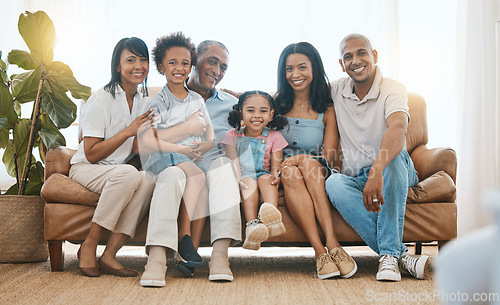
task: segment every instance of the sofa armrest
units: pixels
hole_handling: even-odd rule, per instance
[[[416,170],[418,174],[419,181],[421,181],[441,170],[447,173],[453,180],[456,184],[457,159],[455,151],[450,148],[437,148],[429,149],[424,145],[420,145],[411,152],[410,156],[413,161]]]
[[[50,176],[54,173],[59,173],[67,176],[69,172],[70,166],[70,161],[73,156],[76,152],[76,150],[71,149],[64,146],[55,146],[50,148],[46,154],[45,159],[45,181],[47,181]]]

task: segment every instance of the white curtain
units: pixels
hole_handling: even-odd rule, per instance
[[[481,205],[481,197],[487,190],[500,189],[500,84],[500,22],[500,0],[463,0],[459,7],[458,53],[459,78],[458,76],[459,99],[461,107],[461,133],[459,151],[457,186],[458,194],[457,200],[458,206],[458,236],[489,224],[493,221],[492,214]]]

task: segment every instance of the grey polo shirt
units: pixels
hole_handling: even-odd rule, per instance
[[[409,119],[407,91],[405,87],[397,81],[383,77],[380,69],[377,65],[374,82],[370,90],[363,100],[360,100],[354,92],[353,81],[350,77],[339,79],[331,83],[332,93],[341,143],[343,160],[343,167],[342,172],[347,175],[352,176],[356,175],[362,168],[372,165],[378,153],[384,134],[387,129],[386,119],[393,113],[401,111],[407,114]]]

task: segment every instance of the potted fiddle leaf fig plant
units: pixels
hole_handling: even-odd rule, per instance
[[[9,175],[15,177],[16,183],[5,192],[0,198],[0,262],[44,261],[48,256],[46,243],[43,238],[43,201],[39,195],[43,184],[44,170],[43,164],[46,149],[56,145],[65,145],[65,139],[59,130],[70,126],[76,119],[77,107],[67,94],[68,90],[73,98],[87,100],[91,93],[91,88],[82,85],[76,80],[70,67],[62,62],[53,60],[53,53],[55,38],[55,28],[49,16],[43,10],[35,13],[25,12],[20,15],[18,23],[19,31],[30,51],[13,50],[8,54],[6,62],[0,58],[0,148],[4,149],[2,160]],[[7,76],[7,63],[21,68],[27,72]],[[32,104],[31,114],[27,117],[22,117],[21,110],[28,103]],[[34,147],[38,148],[40,162],[33,155]],[[27,236],[32,236],[34,240],[28,240]]]

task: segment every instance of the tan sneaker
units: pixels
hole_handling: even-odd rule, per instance
[[[331,250],[329,254],[336,265],[340,271],[340,276],[343,278],[348,278],[355,274],[357,270],[357,265],[353,258],[347,253],[345,251],[342,247],[336,247]]]
[[[266,225],[269,231],[269,237],[277,236],[282,234],[286,232],[285,226],[282,222],[282,216],[280,212],[276,207],[271,204],[267,203],[263,203],[260,207],[259,211],[258,218],[264,225]]]
[[[260,249],[261,243],[269,238],[269,233],[268,228],[257,219],[254,220],[249,221],[246,226],[245,236],[245,240],[242,247],[245,249],[256,250]]]
[[[209,262],[209,281],[233,281],[233,275],[230,269],[229,264],[228,257],[224,255],[218,254],[212,254],[212,258]]]
[[[327,253],[323,253],[318,257],[316,261],[317,267],[317,274],[319,279],[325,279],[333,277],[341,275],[340,274],[340,272],[336,265],[332,260],[329,254]]]
[[[140,280],[140,285],[144,287],[162,287],[166,285],[165,277],[167,266],[161,263],[157,262],[154,262],[146,264],[144,272]]]

